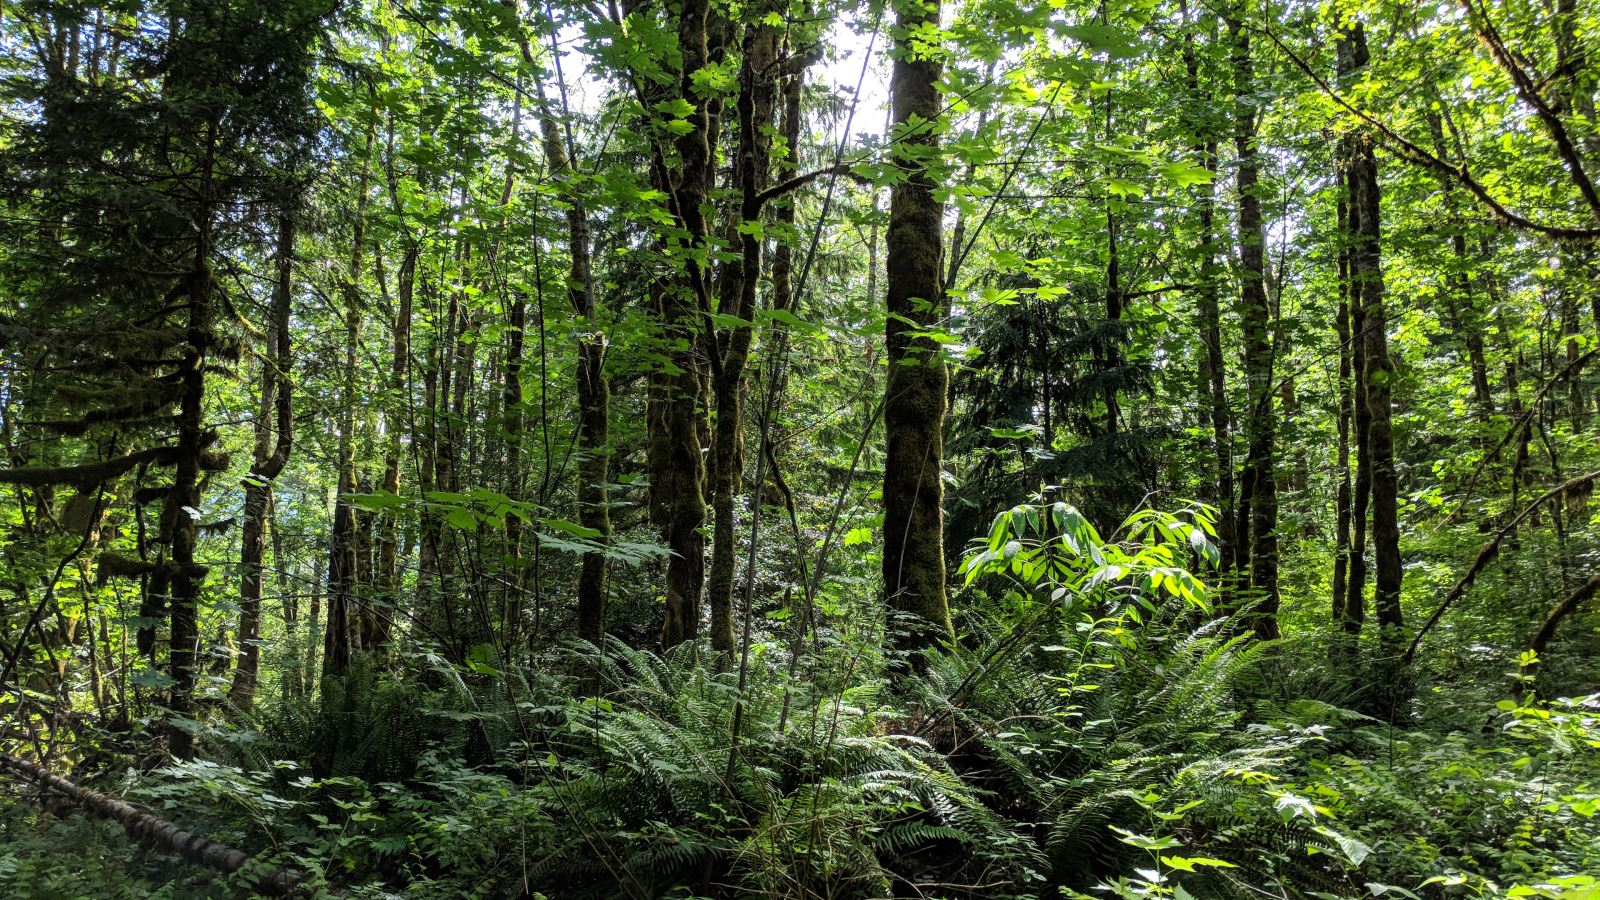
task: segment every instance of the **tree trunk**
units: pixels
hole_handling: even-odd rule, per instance
[[[1199,366],[1199,379],[1207,401],[1205,408],[1211,431],[1211,449],[1215,467],[1212,480],[1213,501],[1218,508],[1217,539],[1219,550],[1218,577],[1226,604],[1226,590],[1235,570],[1238,552],[1234,523],[1234,480],[1229,412],[1226,389],[1218,283],[1215,215],[1216,197],[1217,144],[1208,127],[1197,121],[1193,125],[1198,136],[1190,149],[1212,178],[1199,188],[1198,207],[1200,258],[1196,295],[1204,353]],[[1191,34],[1186,40],[1184,56],[1190,94],[1196,106],[1202,108],[1210,103],[1210,94],[1201,90],[1198,59]]]
[[[214,287],[210,265],[212,218],[209,202],[216,148],[216,126],[213,121],[206,126],[206,150],[200,179],[200,210],[194,223],[197,233],[193,265],[184,294],[187,318],[179,377],[180,393],[176,468],[163,515],[169,528],[171,609],[169,665],[173,683],[169,708],[177,719],[192,715],[195,680],[194,664],[198,645],[198,600],[207,570],[194,561],[200,529],[202,455],[208,442],[204,418],[205,373],[208,354],[213,343],[212,304]],[[193,753],[193,735],[185,726],[176,724],[169,730],[170,750],[177,759],[189,759]]]
[[[888,612],[905,616],[888,624],[900,649],[917,650],[952,636],[943,545],[943,432],[948,374],[939,344],[915,333],[938,323],[944,307],[942,252],[943,203],[937,195],[929,158],[939,150],[934,126],[941,112],[940,63],[917,35],[939,28],[940,4],[936,1],[901,4],[897,14],[897,38],[890,87],[895,143],[894,159],[905,177],[892,187],[886,242],[887,310],[886,337],[888,376],[883,416],[887,443],[883,484],[884,528],[883,579]]]
[[[1348,195],[1343,172],[1336,167],[1337,219],[1337,279],[1338,301],[1334,329],[1339,347],[1337,399],[1337,436],[1336,466],[1339,480],[1335,505],[1336,538],[1332,586],[1332,621],[1352,636],[1360,633],[1362,604],[1350,605],[1348,576],[1351,562],[1352,488],[1350,443],[1354,401],[1351,379],[1353,362],[1351,320],[1350,260],[1346,238],[1349,227]]]
[[[1252,621],[1259,637],[1277,637],[1278,585],[1277,489],[1275,471],[1274,361],[1271,340],[1271,308],[1265,289],[1265,238],[1257,184],[1259,179],[1258,114],[1254,97],[1256,88],[1249,32],[1240,18],[1229,21],[1235,82],[1235,144],[1238,157],[1237,186],[1239,197],[1239,255],[1241,270],[1241,310],[1248,402],[1246,424],[1248,451],[1243,480],[1249,495],[1250,586],[1258,603]]]
[[[1362,345],[1361,392],[1367,414],[1367,431],[1359,447],[1365,454],[1359,465],[1369,475],[1374,559],[1374,603],[1378,624],[1387,633],[1404,625],[1399,599],[1403,572],[1399,548],[1397,483],[1391,426],[1391,384],[1394,372],[1387,348],[1384,284],[1381,268],[1380,194],[1372,142],[1365,134],[1347,135],[1342,144],[1348,200],[1351,303],[1361,309],[1361,327],[1354,338]],[[1346,79],[1366,65],[1368,55],[1363,25],[1349,22],[1343,30],[1338,43],[1339,76]]]
[[[674,189],[677,218],[687,237],[686,245],[676,248],[690,256],[684,262],[685,276],[661,291],[662,323],[674,347],[671,358],[675,371],[666,376],[662,431],[665,452],[658,459],[665,471],[651,474],[670,480],[666,487],[668,561],[665,616],[660,637],[667,648],[697,637],[700,623],[700,601],[705,578],[704,539],[699,530],[705,521],[705,466],[702,456],[701,409],[705,378],[705,344],[699,306],[707,299],[706,266],[693,258],[704,249],[707,231],[703,207],[709,199],[714,161],[708,138],[712,121],[703,101],[685,118],[691,128],[676,141],[679,168]],[[708,30],[710,7],[708,0],[684,0],[677,34],[682,58],[680,97],[694,103],[694,76],[709,63]]]
[[[362,154],[349,267],[343,292],[345,303],[345,336],[338,449],[338,492],[330,536],[327,585],[328,589],[323,672],[326,677],[344,675],[350,661],[353,635],[357,561],[356,509],[345,498],[356,491],[355,454],[356,366],[361,320],[359,279],[365,238],[365,218],[370,160],[375,137],[375,128],[369,125]]]
[[[748,27],[745,37],[737,108],[738,116],[737,185],[740,191],[739,256],[724,268],[718,294],[734,301],[731,309],[725,305],[721,310],[749,323],[754,317],[764,241],[760,232],[761,205],[758,196],[768,183],[772,128],[776,94],[778,31],[763,21]],[[708,589],[712,647],[726,654],[734,649],[732,598],[736,556],[735,511],[737,496],[743,493],[744,443],[743,397],[754,325],[734,324],[718,342],[721,364],[712,381],[716,412],[712,450],[714,534]]]
[[[597,315],[595,283],[592,272],[589,222],[583,194],[571,177],[573,144],[569,130],[564,137],[554,117],[544,108],[540,123],[546,157],[552,176],[561,181],[566,208],[569,258],[568,296],[579,323],[576,381],[579,427],[577,438],[578,512],[579,524],[598,533],[595,540],[604,545],[610,541],[611,525],[608,506],[609,458],[609,384],[603,368],[607,342]],[[590,552],[583,555],[577,589],[578,636],[597,645],[604,639],[608,564],[604,552]],[[565,87],[560,86],[565,114]]]
[[[400,440],[402,421],[398,410],[409,408],[410,334],[414,306],[415,284],[419,250],[415,242],[408,240],[397,276],[397,310],[391,331],[393,342],[389,389],[392,406],[380,490],[397,495],[400,485],[401,463]],[[388,643],[394,618],[400,608],[400,521],[398,510],[386,509],[381,513],[377,526],[376,577],[377,598],[387,609],[381,621],[380,645]]]
[[[267,517],[273,480],[284,470],[293,443],[292,385],[287,376],[292,364],[290,325],[295,229],[292,208],[280,211],[277,257],[277,281],[274,287],[271,332],[267,335],[268,351],[262,367],[261,406],[255,428],[256,438],[252,471],[246,478],[241,544],[240,614],[238,636],[241,650],[230,691],[230,701],[240,709],[250,709],[255,695],[260,665],[260,614]],[[268,420],[269,410],[276,410],[275,426]],[[276,444],[269,443],[276,431]]]

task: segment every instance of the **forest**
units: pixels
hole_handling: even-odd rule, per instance
[[[1569,0],[0,0],[0,895],[22,898],[1319,898],[1600,898],[1600,230],[1600,4]]]

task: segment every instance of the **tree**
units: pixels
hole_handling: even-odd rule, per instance
[[[1387,346],[1388,321],[1384,303],[1384,284],[1381,266],[1381,206],[1376,163],[1371,142],[1359,133],[1346,136],[1341,143],[1341,180],[1346,196],[1343,202],[1347,232],[1342,238],[1346,247],[1347,293],[1352,314],[1349,338],[1355,345],[1356,402],[1361,405],[1355,418],[1360,476],[1355,507],[1357,536],[1351,554],[1363,553],[1363,514],[1368,506],[1360,492],[1369,491],[1375,561],[1374,601],[1379,627],[1386,633],[1401,627],[1403,620],[1400,603],[1402,572],[1399,544],[1397,483],[1393,450],[1391,384],[1395,374]],[[1340,77],[1346,80],[1358,73],[1368,60],[1364,27],[1358,22],[1347,22],[1341,31],[1338,47]],[[1361,577],[1352,576],[1344,616],[1348,630],[1358,631],[1363,603]],[[1353,564],[1357,573],[1363,568],[1360,562]]]
[[[884,526],[883,589],[889,611],[907,614],[908,622],[891,622],[891,627],[906,629],[901,646],[911,649],[926,647],[951,634],[943,543],[943,433],[948,377],[941,347],[925,331],[937,325],[943,311],[943,204],[935,194],[941,102],[937,84],[941,66],[938,47],[926,38],[927,29],[939,27],[940,9],[938,1],[910,0],[897,6],[891,85],[893,158],[900,171],[892,187],[886,242],[887,352],[888,375],[883,413],[886,444],[883,489]]]
[[[1235,7],[1229,22],[1234,78],[1234,141],[1237,160],[1240,308],[1248,398],[1245,422],[1248,451],[1240,481],[1236,536],[1248,535],[1249,585],[1257,605],[1253,622],[1257,633],[1266,639],[1278,636],[1278,507],[1275,445],[1274,380],[1275,367],[1272,340],[1272,310],[1266,291],[1265,237],[1259,191],[1258,103],[1250,34],[1246,19],[1250,14],[1248,2]]]

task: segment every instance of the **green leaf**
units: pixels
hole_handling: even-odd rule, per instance
[[[1153,837],[1135,833],[1116,826],[1110,826],[1111,830],[1117,833],[1122,842],[1143,850],[1160,850],[1183,846],[1177,838],[1171,836]]]
[[[1195,872],[1197,867],[1222,867],[1229,868],[1238,867],[1234,864],[1223,860],[1205,857],[1188,858],[1176,856],[1160,856],[1161,862],[1175,869],[1187,872]]]

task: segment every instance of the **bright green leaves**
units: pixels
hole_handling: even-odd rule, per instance
[[[666,555],[666,550],[658,545],[633,542],[604,541],[602,532],[556,516],[533,503],[515,500],[504,494],[483,488],[475,488],[462,492],[430,491],[418,496],[402,496],[386,491],[345,495],[344,499],[354,507],[370,512],[407,513],[436,519],[448,528],[471,533],[483,529],[503,532],[513,519],[537,529],[533,535],[539,548],[578,555],[596,553],[627,565],[635,565]]]
[[[654,110],[662,116],[658,121],[661,127],[671,134],[678,136],[686,135],[694,131],[695,126],[688,118],[695,113],[696,107],[681,96],[655,103]]]
[[[1143,620],[1138,610],[1155,611],[1158,599],[1171,598],[1207,611],[1205,586],[1180,563],[1188,556],[1213,563],[1218,555],[1208,536],[1210,511],[1204,506],[1192,505],[1185,518],[1145,509],[1129,517],[1119,529],[1120,539],[1107,541],[1075,506],[1060,501],[1019,505],[996,516],[980,549],[966,557],[960,570],[969,586],[985,575],[1007,575],[1054,601],[1076,606],[1100,599],[1114,600],[1121,613],[1136,622]]]
[[[1122,199],[1142,197],[1145,192],[1144,187],[1136,182],[1121,177],[1109,177],[1106,182],[1106,190],[1112,195]]]
[[[1114,25],[1108,25],[1096,22],[1089,22],[1062,28],[1064,33],[1095,53],[1103,53],[1113,60],[1130,59],[1138,55],[1142,48],[1137,36],[1132,32]]]
[[[845,535],[842,542],[845,547],[869,545],[874,541],[874,531],[870,528],[858,527],[849,530]]]
[[[1120,842],[1149,853],[1156,864],[1152,867],[1139,867],[1134,870],[1135,878],[1120,878],[1110,883],[1100,885],[1098,889],[1126,898],[1187,898],[1193,896],[1181,886],[1173,883],[1171,875],[1178,873],[1191,873],[1214,868],[1237,868],[1236,864],[1217,858],[1202,856],[1191,857],[1161,852],[1184,847],[1183,842],[1173,835],[1144,835],[1113,825],[1109,829],[1117,834]]]
[[[1180,189],[1214,182],[1214,173],[1203,167],[1187,161],[1176,161],[1161,164],[1156,167],[1163,179],[1173,188]]]
[[[1206,857],[1197,857],[1189,858],[1172,855],[1162,855],[1159,860],[1164,864],[1176,870],[1186,872],[1197,872],[1197,867],[1226,868],[1235,868],[1235,864],[1222,860]]]

